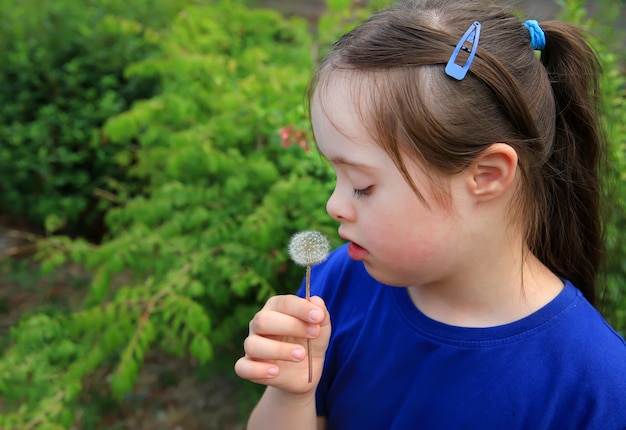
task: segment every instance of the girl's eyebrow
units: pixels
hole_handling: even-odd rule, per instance
[[[349,160],[339,156],[329,159],[329,161],[334,165],[338,165],[347,166],[359,169],[367,169],[369,170],[376,169],[376,167],[366,164],[361,163],[354,161]]]

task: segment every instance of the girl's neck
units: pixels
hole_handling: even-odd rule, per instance
[[[516,321],[533,313],[554,299],[563,290],[564,283],[531,253],[527,252],[523,259],[521,251],[514,262],[504,261],[507,257],[505,252],[496,262],[490,261],[488,266],[475,260],[470,261],[464,270],[460,271],[456,279],[452,278],[445,281],[422,286],[408,287],[410,297],[418,309],[430,318],[446,324],[464,327],[488,327],[502,325]]]

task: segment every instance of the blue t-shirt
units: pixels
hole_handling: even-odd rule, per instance
[[[626,342],[612,329],[571,283],[551,302],[530,316],[509,324],[490,328],[464,328],[447,325],[431,319],[415,308],[406,289],[383,285],[369,276],[362,263],[349,259],[345,246],[332,253],[328,261],[312,268],[312,294],[322,296],[331,315],[332,333],[321,381],[317,390],[318,415],[328,417],[328,430],[403,429],[513,429],[536,430],[545,429],[626,430]]]

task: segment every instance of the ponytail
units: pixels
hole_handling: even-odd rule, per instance
[[[540,227],[540,240],[532,250],[549,267],[556,273],[572,281],[593,305],[596,300],[596,277],[603,259],[603,230],[600,218],[600,206],[601,190],[600,165],[604,157],[604,133],[599,117],[599,81],[601,69],[598,59],[578,27],[563,22],[549,21],[541,24],[547,43],[541,54],[541,61],[546,68],[553,92],[556,107],[555,138],[552,152],[543,168],[543,180],[547,187],[546,211],[541,218],[543,223]]]

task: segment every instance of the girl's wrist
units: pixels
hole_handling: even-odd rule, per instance
[[[268,387],[268,395],[274,399],[277,403],[276,404],[282,407],[295,408],[302,408],[315,407],[315,389],[305,393],[295,393],[274,387]]]

